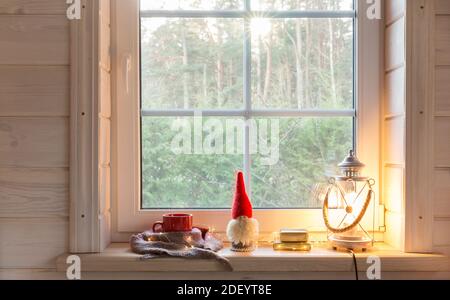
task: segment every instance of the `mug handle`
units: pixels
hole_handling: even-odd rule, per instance
[[[203,240],[204,239],[206,235],[209,231],[209,228],[207,228],[199,226],[193,226],[192,228],[194,229],[195,228],[201,231],[202,235]]]
[[[158,221],[154,223],[152,228],[153,232],[160,232],[155,229],[157,228],[155,227],[160,226],[160,229],[158,229],[162,231],[163,227],[163,223],[162,221]]]

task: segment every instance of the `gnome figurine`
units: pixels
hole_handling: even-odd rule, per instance
[[[259,231],[259,225],[257,220],[252,217],[252,205],[246,192],[243,174],[240,170],[236,175],[236,184],[234,197],[232,207],[232,220],[228,223],[227,230],[227,235],[230,242],[232,243],[231,250],[239,252],[250,252],[256,249]]]

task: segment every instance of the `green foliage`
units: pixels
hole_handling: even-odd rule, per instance
[[[322,205],[316,199],[312,198],[312,190],[317,183],[326,182],[326,176],[337,174],[337,163],[341,161],[348,150],[352,148],[352,118],[310,118],[290,119],[280,119],[280,159],[278,163],[272,166],[266,166],[260,163],[261,156],[257,155],[253,156],[252,183],[253,201],[256,207],[272,208],[298,208],[319,207]]]
[[[180,109],[185,108],[218,109],[243,108],[243,45],[244,21],[237,19],[214,19],[144,18],[141,25],[142,109]],[[353,107],[353,21],[349,19],[264,19],[250,26],[252,31],[252,102],[254,108],[329,109],[347,109]],[[252,179],[251,185],[252,199],[255,207],[263,208],[320,207],[319,203],[310,196],[316,183],[325,181],[325,176],[336,172],[336,164],[345,157],[347,151],[352,148],[353,130],[352,118],[280,118],[280,158],[277,164],[268,167],[262,164],[260,155],[253,155],[251,167]],[[234,171],[243,168],[243,157],[239,154],[209,155],[176,155],[172,152],[171,143],[176,133],[170,128],[175,118],[161,118],[143,117],[142,122],[142,184],[143,208],[222,208],[230,206],[234,185]],[[258,0],[251,3],[265,8],[276,7],[302,9],[340,9],[349,7],[350,0]],[[242,7],[240,0],[216,0],[208,4],[218,9]],[[183,1],[183,8],[201,8],[204,1],[198,0]],[[164,1],[149,0],[155,8],[164,9]]]
[[[176,133],[170,127],[175,118],[145,118],[142,123],[142,168],[143,190],[143,207],[183,208],[188,207],[202,208],[221,207],[229,207],[233,191],[235,170],[242,169],[242,155],[208,155],[196,154],[178,155],[174,154],[171,148],[171,142]]]

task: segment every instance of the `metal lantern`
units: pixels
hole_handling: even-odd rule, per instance
[[[374,196],[374,192],[372,188],[376,182],[373,179],[361,176],[361,169],[366,166],[359,161],[352,149],[343,162],[338,165],[342,174],[330,178],[323,205],[323,218],[328,231],[328,239],[334,249],[341,248],[355,250],[365,250],[373,245],[374,237],[375,216],[373,216],[372,231],[372,237],[362,225],[361,222],[369,207],[371,201],[375,205]],[[375,206],[373,211],[375,213]]]

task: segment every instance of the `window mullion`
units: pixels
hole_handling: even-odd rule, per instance
[[[250,146],[250,129],[249,127],[251,115],[250,114],[252,109],[251,96],[251,62],[251,18],[250,20],[251,5],[250,0],[244,0],[245,9],[247,16],[244,20],[244,86],[244,92],[245,116],[244,139],[244,171],[248,193],[251,197],[251,178],[250,171],[251,167]]]
[[[141,11],[141,17],[144,18],[160,17],[175,18],[246,18],[250,16],[260,16],[266,18],[317,18],[321,19],[330,18],[356,18],[356,11],[352,10],[344,11],[315,11],[297,10],[275,11],[267,10],[261,11],[255,10],[251,10],[246,7],[244,11],[234,10],[217,10],[213,11],[193,10],[153,10]]]
[[[356,109],[325,110],[317,109],[306,109],[302,110],[288,109],[255,109],[251,108],[249,109],[246,108],[242,109],[222,109],[218,110],[210,109],[161,109],[163,110],[155,109],[141,109],[141,117],[192,117],[199,114],[205,117],[241,117],[245,118],[260,117],[280,117],[278,118],[287,117],[356,117]]]

